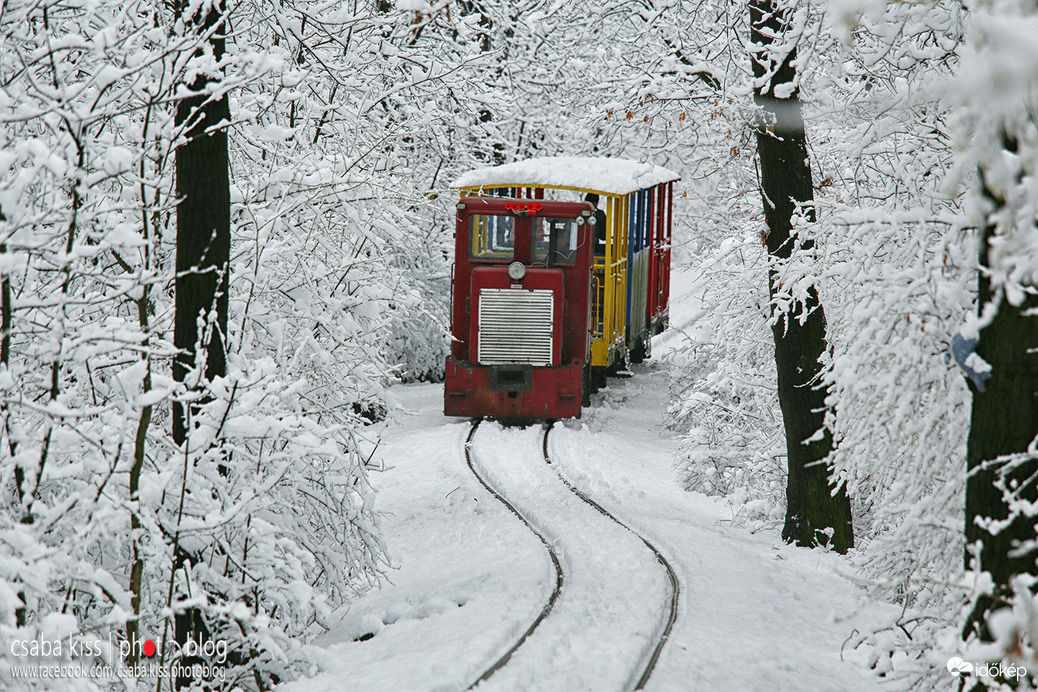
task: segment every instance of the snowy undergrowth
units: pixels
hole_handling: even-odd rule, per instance
[[[711,118],[705,118],[696,139],[715,145],[696,157],[694,168],[685,172],[687,197],[677,200],[674,225],[675,269],[683,265],[690,274],[687,297],[675,295],[673,300],[694,300],[698,308],[692,321],[670,324],[682,345],[668,356],[674,368],[669,426],[684,437],[675,464],[687,490],[725,497],[733,504],[735,522],[755,529],[777,526],[784,514],[785,486],[785,440],[778,406],[773,338],[769,322],[766,253],[761,241],[762,224],[752,162],[753,150],[746,146],[750,131],[738,107],[710,107]],[[711,173],[700,181],[703,172]]]
[[[207,64],[194,35],[156,4],[94,3],[14,3],[0,15],[4,41],[0,102],[0,288],[4,323],[0,349],[0,472],[4,511],[0,513],[0,638],[6,641],[106,642],[76,665],[133,663],[127,640],[171,641],[174,616],[195,613],[209,640],[224,642],[223,680],[209,681],[214,688],[259,689],[312,670],[313,661],[300,644],[326,624],[329,613],[379,581],[386,560],[366,465],[377,442],[366,430],[392,404],[385,388],[404,367],[428,368],[390,347],[395,323],[422,319],[421,296],[407,271],[429,251],[438,281],[445,280],[438,237],[425,245],[401,241],[419,218],[386,170],[394,164],[393,142],[380,121],[363,116],[387,84],[369,80],[356,65],[377,66],[371,55],[392,38],[399,17],[356,16],[344,8],[320,26],[246,4],[236,7],[235,42],[218,68]],[[206,383],[202,360],[183,384],[171,381],[175,220],[174,152],[181,136],[172,114],[186,73],[213,68],[231,96],[232,247],[227,375]],[[170,436],[169,405],[174,398],[190,403],[192,435],[179,447]],[[353,53],[332,49],[319,61],[322,31],[353,32]],[[109,675],[59,684],[123,689],[139,684],[130,676]],[[27,662],[3,647],[0,678],[6,689],[18,688],[10,668]],[[367,90],[344,90],[356,99],[328,105],[344,74]],[[410,113],[395,130],[403,138],[421,114]]]
[[[679,474],[688,490],[727,497],[738,510],[737,520],[758,528],[782,520],[785,485],[785,442],[778,412],[771,335],[761,310],[767,299],[762,273],[755,264],[763,253],[755,237],[726,239],[701,263],[693,294],[705,308],[693,325],[679,325],[689,342],[672,360],[680,374],[672,386],[676,403],[671,406],[672,426],[684,432],[684,441],[680,448]]]

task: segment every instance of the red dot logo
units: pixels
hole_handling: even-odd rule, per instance
[[[153,640],[149,639],[144,642],[143,647],[143,652],[145,657],[149,658],[153,657],[156,653],[156,645]]]

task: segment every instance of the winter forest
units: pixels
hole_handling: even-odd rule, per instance
[[[656,481],[724,511],[723,531],[797,565],[825,564],[868,617],[866,626],[836,620],[823,655],[856,666],[872,690],[1033,689],[1038,683],[1038,5],[1030,0],[746,0],[482,0],[0,0],[0,686],[4,689],[209,690],[352,689],[348,673],[324,687],[305,682],[334,668],[321,645],[356,604],[404,582],[409,564],[391,527],[403,517],[380,488],[394,425],[430,390],[431,431],[452,425],[435,396],[448,354],[456,179],[468,170],[542,156],[599,156],[649,162],[678,172],[672,268],[684,283],[673,299],[669,348],[651,361],[660,403],[648,417],[670,441]],[[178,678],[85,674],[23,680],[15,670],[29,659],[80,667],[203,659],[217,653],[220,668]],[[775,606],[795,611],[822,596],[806,583],[775,594],[748,620],[708,624],[733,651],[719,666],[738,666],[742,629]],[[851,689],[805,669],[785,685],[662,676],[645,689]],[[595,442],[594,416],[623,419],[623,400],[604,397],[564,446]],[[688,580],[679,623],[712,600]],[[347,639],[363,657],[383,636],[357,629]],[[456,689],[431,675],[420,689]],[[586,457],[580,476],[594,477],[595,457]],[[568,689],[529,681],[512,689]],[[673,640],[660,665],[682,656]],[[700,572],[704,586],[730,577]],[[412,689],[389,676],[383,689]]]

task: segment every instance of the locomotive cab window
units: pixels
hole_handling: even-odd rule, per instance
[[[542,263],[548,266],[563,265],[573,265],[577,258],[578,236],[578,228],[577,219],[569,218],[556,218],[540,217],[535,221],[536,229],[533,239],[533,251],[532,255],[534,263]]]
[[[473,214],[469,218],[469,248],[470,258],[474,260],[497,261],[510,261],[514,253],[515,231],[514,218],[510,216]]]

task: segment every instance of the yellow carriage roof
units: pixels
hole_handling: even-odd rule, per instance
[[[664,183],[680,179],[679,175],[667,169],[649,164],[627,160],[602,157],[541,157],[470,171],[459,178],[450,186],[455,189],[472,190],[503,187],[539,187],[558,188],[614,195],[622,195]]]

